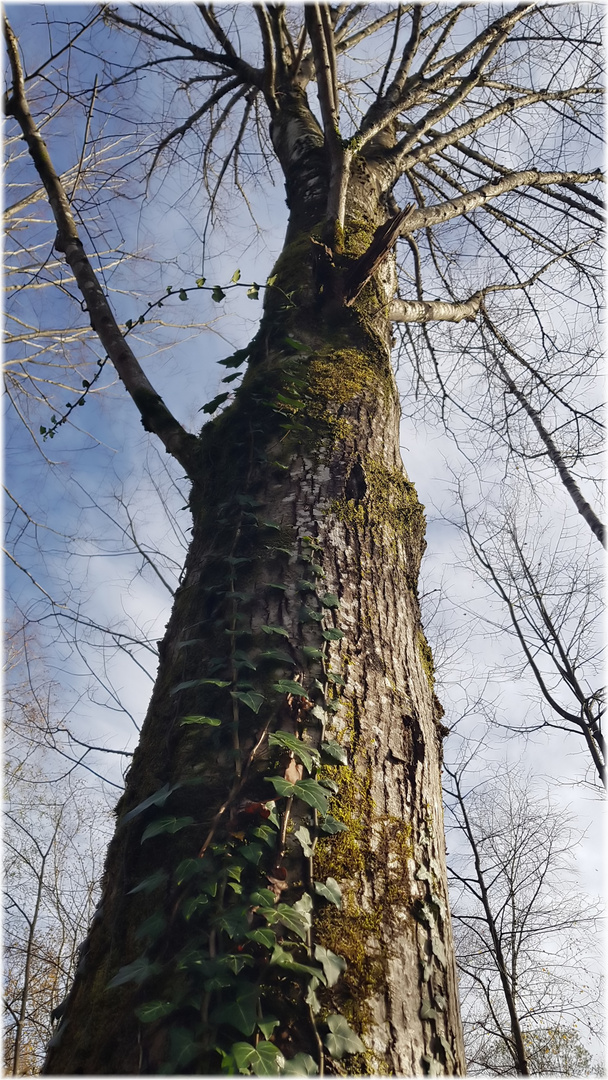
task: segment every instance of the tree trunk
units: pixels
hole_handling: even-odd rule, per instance
[[[318,221],[321,156],[308,153],[306,171],[285,131],[272,133],[279,157],[289,155],[287,190],[292,211],[286,246],[276,265],[261,327],[249,350],[249,367],[233,403],[201,432],[199,471],[192,488],[193,536],[184,576],[160,652],[157,684],[118,809],[119,823],[107,857],[101,905],[44,1069],[54,1074],[218,1073],[235,1043],[277,1047],[287,1060],[302,1052],[333,1074],[454,1074],[464,1069],[446,882],[440,773],[443,714],[432,688],[432,661],[421,628],[416,588],[424,541],[424,511],[402,467],[399,450],[399,404],[390,362],[390,326],[385,315],[394,284],[390,258],[349,309],[341,302],[341,282],[387,217],[378,204],[374,174],[362,163],[350,185],[345,231],[330,251]],[[338,1013],[362,1039],[340,1047],[327,1028]],[[333,953],[347,963],[337,982],[321,961]],[[272,1021],[253,1037],[256,1019]]]

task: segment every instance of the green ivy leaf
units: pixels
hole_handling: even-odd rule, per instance
[[[319,822],[319,827],[322,832],[331,835],[341,832],[348,831],[348,826],[328,814]]]
[[[207,907],[209,903],[209,897],[204,894],[199,894],[198,896],[185,898],[181,906],[182,914],[186,921],[189,921],[192,915]]]
[[[178,818],[174,816],[161,818],[151,823],[145,830],[141,839],[141,843],[150,838],[164,833],[175,834],[183,828],[193,823],[194,819],[188,816]]]
[[[339,599],[337,594],[327,593],[321,599],[321,604],[326,608],[330,609],[334,609],[339,607]]]
[[[366,1048],[359,1037],[352,1030],[343,1016],[336,1014],[332,1014],[326,1019],[330,1032],[325,1038],[324,1042],[332,1057],[336,1059],[342,1058],[345,1054],[364,1053]]]
[[[135,887],[128,891],[127,895],[134,894],[141,892],[147,893],[153,891],[167,880],[167,875],[165,871],[160,869],[144,879],[137,885]]]
[[[281,777],[264,777],[265,781],[272,783],[279,797],[292,797],[295,793],[295,784],[293,784]]]
[[[137,941],[147,937],[152,941],[156,940],[166,927],[166,919],[160,912],[156,912],[144,921],[137,929],[134,936]]]
[[[340,976],[347,968],[347,964],[344,958],[321,946],[317,945],[314,952],[315,959],[319,961],[323,968],[328,987],[332,987],[338,980]]]
[[[272,924],[279,922],[300,937],[302,941],[306,941],[308,931],[311,925],[311,917],[309,913],[297,911],[292,907],[284,903],[277,905],[275,909],[265,908],[260,909],[260,913]]]
[[[340,887],[333,877],[328,877],[325,883],[315,881],[314,885],[316,893],[326,899],[340,909],[342,904],[342,896]]]
[[[295,796],[314,808],[320,813],[324,815],[327,813],[328,805],[328,796],[321,786],[315,780],[309,779],[305,779],[296,782],[294,786],[295,790],[294,792]]]
[[[329,740],[322,743],[320,749],[322,758],[329,759],[331,764],[336,761],[342,765],[348,765],[348,760],[346,750],[342,747],[334,740]]]
[[[311,772],[313,768],[313,761],[318,762],[319,758],[319,752],[310,747],[306,747],[297,737],[290,733],[282,732],[277,732],[269,735],[269,745],[277,745],[290,750],[298,760],[302,762],[306,769]]]
[[[307,622],[312,621],[317,622],[321,622],[324,616],[322,612],[318,612],[304,606],[300,609],[299,618],[299,622]]]
[[[308,1054],[300,1052],[291,1059],[285,1061],[282,1071],[282,1075],[307,1076],[318,1075],[318,1068],[316,1063],[312,1057]]]
[[[188,295],[185,289],[181,288],[179,292],[179,300],[182,301],[187,301],[188,299]]]
[[[216,1008],[211,1015],[212,1021],[216,1023],[228,1023],[247,1036],[253,1034],[257,1021],[257,1005],[259,997],[259,990],[255,989],[239,996],[233,1001]]]
[[[195,280],[195,283],[198,288],[202,288],[204,285],[206,280],[204,277],[200,277]]]
[[[177,1007],[176,1003],[157,1000],[144,1003],[134,1010],[135,1014],[142,1023],[150,1023],[167,1015],[174,1011]]]
[[[276,896],[270,889],[260,888],[251,894],[249,899],[251,906],[274,907]]]
[[[305,657],[310,660],[321,660],[323,657],[323,652],[321,649],[310,646],[304,646],[302,650]]]
[[[272,827],[266,824],[261,824],[252,831],[252,835],[262,840],[267,844],[272,847],[274,846],[276,838],[276,830]]]
[[[235,1043],[231,1048],[231,1052],[241,1073],[247,1073],[249,1067],[255,1076],[279,1075],[285,1063],[285,1059],[277,1046],[273,1043],[261,1040],[255,1048],[250,1043]]]
[[[255,865],[259,862],[263,852],[261,845],[253,843],[239,847],[238,852],[243,858]]]
[[[151,963],[147,957],[142,956],[131,963],[120,968],[118,972],[110,981],[107,985],[107,989],[114,988],[132,982],[140,985],[150,976],[158,973],[161,969],[161,965],[157,963]]]
[[[270,1016],[258,1020],[258,1027],[262,1032],[266,1039],[269,1039],[274,1029],[280,1022],[277,1018]]]
[[[122,825],[131,820],[148,808],[152,806],[163,806],[170,794],[182,785],[178,783],[171,785],[167,783],[125,815],[121,822]]]
[[[285,343],[289,345],[293,349],[298,352],[310,352],[310,349],[305,345],[295,339],[289,337],[284,338]]]
[[[296,662],[285,652],[281,650],[271,650],[273,649],[264,651],[260,654],[259,659],[262,660],[272,659],[282,663],[286,663],[293,666]]]
[[[300,826],[294,834],[301,846],[305,857],[310,858],[313,853],[312,840],[308,828],[304,826]]]
[[[201,408],[198,410],[208,414],[213,414],[219,407],[230,396],[230,392],[222,392]]]
[[[267,948],[272,949],[276,943],[276,935],[274,931],[269,928],[260,928],[249,932],[245,935],[247,939],[251,940]]]
[[[169,1055],[170,1061],[168,1062],[169,1074],[174,1074],[182,1069],[196,1057],[201,1049],[200,1044],[194,1041],[190,1030],[183,1027],[172,1027],[170,1029],[170,1044]]]
[[[330,628],[322,631],[322,637],[326,640],[331,641],[335,641],[340,640],[345,637],[344,631],[338,628]]]
[[[235,699],[243,703],[255,713],[257,714],[265,700],[262,694],[252,691],[231,691],[231,696]]]
[[[216,727],[221,725],[221,719],[198,715],[190,715],[183,718],[180,722],[180,726],[191,725],[199,725]]]
[[[221,302],[225,297],[225,293],[219,285],[215,285],[212,290],[212,300],[217,303]]]
[[[325,978],[320,968],[301,963],[295,960],[290,952],[282,948],[278,943],[274,949],[269,961],[270,965],[275,965],[298,974],[308,975],[317,978],[320,982],[325,983]]]
[[[302,685],[292,680],[283,679],[273,684],[273,689],[279,693],[288,693],[301,698],[307,698],[308,696]]]
[[[269,624],[260,626],[262,631],[267,634],[274,634],[285,637],[285,638],[289,638],[289,634],[283,627]],[[279,550],[277,549],[271,549],[274,550]]]
[[[306,1002],[310,1007],[313,1013],[315,1014],[320,1013],[321,1005],[317,996],[316,991],[319,985],[319,980],[313,977],[310,981],[305,999]]]
[[[267,280],[266,285],[270,286],[274,285],[277,281],[278,275],[275,274],[267,278]]]
[[[247,298],[254,300],[259,300],[259,290],[260,286],[255,281],[249,289],[248,289],[246,294]]]
[[[171,694],[173,695],[185,689],[203,685],[212,685],[221,688],[223,688],[231,685],[230,681],[210,678],[201,678],[199,679],[189,680],[179,683],[171,690]]]
[[[231,282],[233,283],[237,283],[240,279],[241,277],[241,273],[240,269],[236,269],[231,278]]]
[[[338,673],[329,670],[326,674],[327,681],[332,684],[339,686],[345,686],[346,682],[342,675]]]

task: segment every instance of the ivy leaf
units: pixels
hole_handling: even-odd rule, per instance
[[[294,794],[308,805],[310,805],[320,813],[324,815],[327,813],[328,803],[328,797],[321,786],[315,780],[309,779],[305,779],[296,782],[294,786],[295,789]]]
[[[340,887],[333,877],[328,877],[325,883],[315,881],[314,885],[316,893],[326,899],[340,909],[342,904],[342,897]]]
[[[180,723],[180,726],[191,725],[203,725],[215,727],[222,725],[220,719],[199,715],[191,715],[183,718]]]
[[[269,962],[271,965],[275,965],[298,974],[302,974],[309,975],[324,983],[326,980],[320,969],[294,960],[290,952],[282,948],[282,946],[277,944],[274,949]]]
[[[225,297],[225,293],[219,285],[215,285],[212,290],[212,300],[217,303],[221,302]]]
[[[277,1046],[273,1043],[261,1039],[256,1048],[249,1043],[235,1043],[230,1049],[240,1073],[246,1073],[250,1067],[255,1076],[279,1075],[285,1063],[285,1059]]]
[[[341,832],[348,831],[348,827],[342,822],[327,814],[319,824],[320,830],[324,833],[331,835]]]
[[[276,935],[274,931],[267,927],[265,928],[261,928],[251,931],[246,934],[246,938],[264,946],[269,949],[272,949],[276,943]]]
[[[243,703],[255,713],[257,714],[265,700],[262,694],[252,691],[231,691],[231,696],[235,699]]]
[[[329,758],[331,763],[335,761],[342,765],[348,765],[348,760],[346,750],[342,747],[334,740],[329,740],[322,743],[320,749],[322,758]]]
[[[327,593],[321,599],[321,604],[326,608],[330,609],[334,609],[339,607],[339,599],[337,594]]]
[[[259,863],[263,850],[260,844],[252,843],[239,848],[239,854],[248,861],[256,865]]]
[[[169,1014],[175,1010],[177,1006],[174,1002],[156,1000],[145,1003],[134,1009],[135,1014],[141,1022],[146,1023],[152,1022]]]
[[[289,634],[283,627],[274,625],[267,624],[261,626],[262,631],[267,634],[273,634],[273,633],[286,638],[289,638]],[[272,550],[278,550],[277,548]]]
[[[364,1053],[366,1048],[358,1036],[352,1030],[343,1016],[336,1014],[332,1014],[326,1019],[330,1032],[325,1038],[324,1042],[332,1057],[339,1059],[346,1054],[359,1053]]]
[[[285,343],[289,345],[293,349],[298,352],[310,352],[309,348],[300,342],[290,337],[285,337]]]
[[[336,641],[340,640],[345,637],[344,631],[338,628],[330,628],[322,631],[322,636],[325,640],[332,641]]]
[[[269,736],[269,745],[277,745],[290,750],[297,759],[301,761],[310,773],[313,767],[313,761],[319,761],[319,752],[310,747],[306,747],[295,735],[285,732],[275,732]]]
[[[300,609],[299,620],[301,622],[308,622],[310,621],[321,622],[323,618],[323,613],[315,611],[304,606]]]
[[[127,895],[134,894],[141,892],[147,893],[153,891],[167,880],[167,875],[165,871],[159,869],[149,876],[144,879],[137,885],[135,887],[128,891]]]
[[[202,288],[204,285],[206,280],[204,277],[200,277],[196,279],[195,278],[195,283],[198,288]]]
[[[292,797],[295,793],[295,784],[293,784],[281,777],[265,777],[264,779],[268,782],[272,783],[279,797]]]
[[[221,379],[221,383],[228,384],[234,381],[241,376],[242,373],[237,371]]]
[[[306,941],[308,931],[311,925],[311,918],[310,914],[306,912],[296,911],[294,907],[281,902],[275,909],[265,908],[260,910],[260,914],[264,915],[268,922],[272,924],[279,922],[299,936],[302,941]]]
[[[260,888],[251,894],[249,899],[252,906],[258,906],[275,908],[274,907],[276,896],[270,889]]]
[[[179,292],[179,297],[180,301],[187,301],[188,299],[188,295],[185,289],[181,288]]]
[[[239,367],[249,357],[249,346],[236,351],[225,359],[217,361],[217,363],[228,368],[232,368]]]
[[[273,649],[264,651],[260,654],[259,659],[262,660],[271,659],[283,663],[294,665],[295,661],[285,652],[281,650],[271,650]]]
[[[181,908],[182,914],[186,921],[189,921],[192,915],[206,907],[209,902],[209,898],[206,894],[201,894],[194,897],[189,897],[183,901]]]
[[[182,785],[179,783],[172,785],[167,783],[162,787],[126,814],[122,820],[121,825],[131,820],[151,806],[163,806],[170,794]]]
[[[170,1074],[174,1074],[188,1064],[196,1057],[200,1050],[200,1044],[196,1042],[192,1038],[192,1033],[187,1028],[181,1027],[171,1027],[170,1032],[170,1046],[169,1055],[170,1059],[168,1066]]]
[[[346,681],[341,674],[331,671],[326,672],[326,677],[328,682],[338,686],[346,686]]]
[[[310,1007],[313,1013],[316,1014],[320,1011],[321,1005],[317,997],[316,992],[317,989],[320,984],[318,979],[312,978],[310,981],[305,999],[306,1002]]]
[[[218,1023],[228,1023],[247,1036],[253,1034],[257,1021],[257,1005],[259,997],[258,989],[237,996],[236,1000],[216,1008],[211,1015],[212,1021]]]
[[[212,685],[220,688],[224,688],[231,685],[230,681],[211,678],[200,678],[179,683],[171,691],[172,695],[182,690],[191,688],[196,686],[207,685]]]
[[[319,961],[323,968],[328,987],[332,987],[338,980],[342,972],[346,970],[347,964],[344,958],[321,946],[317,945],[314,952],[315,959]]]
[[[291,1059],[285,1061],[282,1071],[282,1075],[307,1076],[317,1075],[318,1071],[317,1065],[313,1058],[308,1054],[300,1052]]]
[[[302,650],[305,657],[310,660],[319,660],[323,658],[323,652],[321,649],[309,646],[304,646]]]
[[[312,840],[308,828],[304,826],[300,826],[294,834],[301,846],[305,857],[310,858],[313,853]]]
[[[126,984],[130,982],[134,982],[139,985],[152,975],[158,973],[161,969],[161,965],[157,963],[151,963],[147,957],[141,956],[130,964],[121,967],[118,972],[110,981],[107,985],[107,989],[114,988]]]
[[[302,896],[293,906],[293,910],[307,917],[309,916],[313,909],[314,905],[313,900],[309,893],[304,892]]]
[[[231,278],[231,282],[233,283],[237,283],[240,279],[241,278],[241,274],[240,269],[236,269]]]
[[[247,298],[254,300],[259,300],[259,284],[253,282],[251,287],[248,289],[246,294]]]
[[[183,828],[193,823],[194,819],[188,816],[178,818],[173,816],[161,818],[151,823],[145,830],[141,839],[141,843],[148,839],[158,835],[166,833],[175,834]]]
[[[214,413],[222,403],[226,401],[230,394],[229,390],[228,392],[223,392],[217,395],[209,402],[200,409],[198,410],[210,414]]]
[[[147,937],[152,941],[157,939],[166,927],[166,919],[160,912],[156,912],[148,918],[139,926],[134,935],[135,939],[140,940]]]
[[[291,695],[302,698],[307,698],[308,696],[306,692],[300,684],[292,680],[283,679],[273,684],[273,689],[279,693],[291,694]]]
[[[277,1018],[271,1016],[258,1020],[258,1027],[259,1027],[266,1039],[269,1039],[274,1029],[280,1022]]]

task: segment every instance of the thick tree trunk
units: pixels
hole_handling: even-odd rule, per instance
[[[275,1017],[279,1024],[264,1031],[287,1058],[306,1052],[330,1074],[450,1074],[464,1071],[445,872],[441,784],[441,710],[432,690],[432,661],[421,629],[416,586],[424,546],[424,516],[399,455],[399,405],[390,363],[390,327],[384,314],[392,289],[390,262],[350,309],[340,303],[340,274],[365,250],[382,216],[367,172],[351,188],[342,254],[330,257],[314,227],[314,186],[303,170],[293,172],[287,190],[294,210],[261,327],[250,349],[249,368],[233,404],[204,428],[200,439],[200,475],[191,493],[195,521],[184,580],[161,649],[158,679],[118,812],[118,828],[108,854],[99,918],[94,922],[72,992],[51,1047],[45,1071],[56,1074],[217,1073],[233,1042],[255,1041],[247,1020],[236,1016],[252,1006],[258,1017]],[[329,1038],[327,1016],[341,1014],[364,1042],[342,1055]],[[333,986],[308,986],[325,948],[347,962]],[[297,903],[300,926],[278,920],[279,905]],[[309,783],[310,802],[281,793],[303,778]],[[289,738],[303,740],[301,763],[290,755]],[[307,896],[313,897],[312,926],[307,931]],[[338,884],[341,907],[326,898]],[[308,200],[293,200],[299,181]],[[319,772],[314,757],[324,743]]]

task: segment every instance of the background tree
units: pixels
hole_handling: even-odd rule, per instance
[[[233,405],[196,440],[177,423],[125,345],[84,254],[64,191],[53,175],[26,107],[16,49],[11,43],[13,88],[9,109],[21,125],[50,196],[63,248],[98,333],[145,420],[194,482],[195,539],[164,652],[159,684],[122,811],[136,811],[118,835],[107,865],[108,921],[93,934],[88,966],[98,985],[113,969],[107,926],[120,927],[131,946],[115,945],[116,955],[128,955],[148,900],[124,898],[130,884],[137,888],[150,852],[166,863],[164,832],[181,832],[170,858],[193,852],[190,829],[209,827],[207,844],[243,840],[229,816],[246,794],[260,806],[264,743],[286,750],[272,784],[282,801],[275,866],[261,864],[276,895],[297,896],[296,881],[317,881],[301,855],[336,874],[346,889],[343,915],[319,907],[305,973],[288,931],[270,956],[276,979],[298,984],[302,978],[330,981],[326,960],[332,943],[351,965],[325,1002],[327,1008],[344,1009],[374,1047],[375,1061],[398,1071],[458,1067],[460,1055],[441,865],[437,727],[423,665],[431,671],[413,592],[421,549],[420,518],[410,485],[400,473],[396,411],[388,360],[391,317],[415,324],[436,318],[452,322],[477,314],[488,293],[532,289],[553,264],[542,259],[525,214],[495,218],[494,201],[522,188],[594,184],[598,173],[553,158],[551,171],[541,171],[542,147],[531,147],[528,162],[484,158],[477,185],[429,204],[416,169],[424,169],[462,140],[473,153],[519,110],[539,108],[564,136],[570,123],[554,106],[577,99],[578,135],[595,100],[594,59],[546,16],[524,6],[504,13],[431,9],[308,9],[304,26],[298,13],[272,7],[243,12],[243,33],[258,19],[263,56],[244,60],[211,9],[199,8],[207,43],[182,10],[160,19],[153,10],[119,22],[144,33],[155,48],[179,50],[176,56],[153,57],[210,73],[213,91],[173,136],[182,138],[200,121],[212,123],[208,147],[229,130],[212,116],[219,99],[234,91],[220,119],[243,107],[236,140],[223,162],[250,155],[247,132],[260,133],[262,154],[269,149],[262,125],[247,126],[262,97],[272,119],[272,144],[285,175],[291,214],[286,246],[267,292],[265,321],[253,344],[229,362],[250,359],[249,369]],[[245,1068],[311,1048],[322,1067],[314,987],[308,986],[312,1041],[298,1044],[288,1015],[279,1015],[279,1033],[262,1049],[226,1043],[229,996],[236,993],[247,1037],[261,1016],[252,1010],[260,980],[226,973],[223,948],[255,931],[206,919],[207,897],[228,890],[230,866],[203,843],[197,868],[216,876],[214,892],[186,887],[185,904],[194,901],[207,978],[200,1007],[212,1023],[193,1030],[188,968],[199,962],[181,956],[175,911],[181,867],[154,922],[144,920],[148,951],[114,977],[121,1025],[135,1003],[147,1022],[139,1049],[147,1067],[207,1065],[217,1023],[221,1045]],[[450,241],[433,248],[434,226],[465,220],[477,209],[514,232],[518,263],[532,264],[524,281],[507,255],[510,279],[468,282],[468,297],[453,295]],[[309,827],[326,829],[327,771],[315,780],[316,758],[294,738],[315,704],[320,730],[309,732],[313,752],[328,733],[349,752],[356,785],[335,792],[334,818],[352,829],[352,803],[377,826],[362,863],[350,861],[341,832],[316,844]],[[510,67],[519,64],[521,23],[536,45],[551,36],[551,62],[562,48],[561,84],[542,85],[526,70],[527,90],[501,79],[502,49],[511,35]],[[61,1045],[77,1061],[76,1031],[82,1031],[89,1072],[96,1055],[107,1069],[110,1047],[92,1043],[85,975],[79,979],[53,1049],[53,1068],[61,1070]],[[375,31],[389,35],[388,63],[358,87],[360,113],[351,113],[349,64]],[[393,303],[394,282],[386,256],[400,232],[408,239],[418,297]],[[212,750],[224,775],[205,810],[174,785],[200,777],[201,755]],[[335,1067],[344,1053],[361,1047],[336,1010],[322,1035]],[[569,216],[548,197],[559,264],[574,265]],[[424,300],[418,233],[428,239],[431,279],[437,273],[449,295],[443,302]],[[245,850],[236,859],[246,887],[244,908],[236,899],[231,909],[241,919],[259,907]],[[177,950],[179,994],[167,1002],[159,969]],[[390,952],[398,920],[408,927],[397,987]],[[105,1022],[123,1070],[135,1039]],[[197,736],[171,728],[171,753],[158,756],[170,723],[186,710]],[[299,846],[287,841],[293,796],[297,813],[310,815]],[[173,795],[168,814],[148,824],[146,849],[139,843],[149,810]],[[483,228],[475,265],[485,272],[482,252],[496,254],[497,236]],[[383,996],[399,1023],[389,1034],[374,1002]],[[390,873],[393,866],[410,881],[405,901],[395,896]],[[317,79],[321,126],[308,108],[306,85]],[[260,916],[272,926],[288,914],[267,899]],[[263,634],[289,638],[293,650],[263,649]],[[264,529],[271,530],[264,564],[251,558]],[[403,185],[416,192],[417,209],[398,210]],[[317,882],[321,897],[338,904],[332,877]],[[227,475],[244,477],[233,503],[226,499]],[[297,901],[301,930],[310,920],[308,893]],[[292,603],[299,582],[311,592],[303,611]],[[261,661],[277,663],[273,683],[256,673]],[[323,662],[334,640],[332,664],[307,673],[307,660]],[[346,633],[329,616],[341,596]],[[215,644],[220,627],[233,643],[222,657]],[[402,998],[403,967],[419,990]],[[177,1010],[167,1048],[166,1004]],[[261,1000],[280,1009],[270,980]],[[358,966],[361,940],[367,945],[364,981]],[[178,711],[171,690],[190,695]],[[374,626],[382,594],[385,626]],[[200,76],[196,73],[183,81],[189,92]],[[199,627],[202,610],[216,625]],[[224,392],[207,407],[210,412],[230,394]],[[345,57],[339,96],[338,57]],[[396,731],[405,732],[403,745],[392,745]],[[380,925],[369,923],[372,910],[380,911]],[[416,123],[401,133],[401,116]],[[352,133],[338,132],[351,115]],[[254,969],[265,958],[253,951]]]
[[[557,809],[547,796],[534,791],[529,779],[508,769],[483,784],[471,782],[463,766],[457,771],[448,770],[447,794],[451,823],[447,829],[452,841],[449,872],[455,884],[452,907],[464,1022],[465,1046],[469,1071],[486,1075],[529,1075],[561,1072],[579,1074],[581,1065],[592,1068],[592,1061],[576,1030],[577,1024],[593,1032],[598,1023],[601,998],[594,931],[600,908],[572,889],[573,855],[579,840],[562,808]],[[586,983],[581,984],[580,970],[585,972]]]

